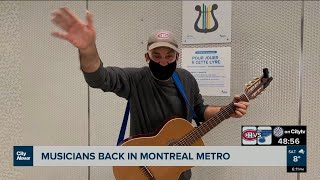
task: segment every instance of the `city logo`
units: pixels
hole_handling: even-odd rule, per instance
[[[198,11],[198,16],[194,24],[194,29],[196,32],[203,33],[208,33],[213,32],[217,30],[219,25],[217,20],[214,14],[214,10],[216,10],[218,9],[218,5],[216,4],[211,5],[213,6],[208,5],[202,4],[202,8],[200,5],[196,5],[195,8],[196,11]],[[211,17],[213,21],[213,23],[211,21]],[[199,26],[200,23],[200,28]],[[211,25],[212,23],[213,25]]]
[[[13,149],[13,162],[14,166],[33,166],[33,146],[14,146]]]
[[[269,126],[257,126],[259,127],[253,126],[243,126],[242,129],[241,137],[242,141],[242,145],[271,145],[272,143],[272,128]]]

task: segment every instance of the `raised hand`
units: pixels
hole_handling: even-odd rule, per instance
[[[61,32],[56,32],[50,33],[55,37],[57,37],[68,41],[76,47],[83,50],[87,49],[94,46],[95,45],[96,33],[95,27],[93,25],[93,18],[92,14],[88,11],[86,11],[86,22],[84,22],[79,18],[72,12],[68,9],[68,8],[64,7],[58,9],[53,12],[52,13],[52,17],[51,21],[57,26],[63,30],[65,31]]]

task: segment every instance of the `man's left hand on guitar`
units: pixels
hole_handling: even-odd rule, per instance
[[[236,105],[236,109],[231,115],[231,117],[235,118],[239,118],[243,116],[247,113],[247,110],[250,104],[249,102],[239,101],[238,103],[234,103],[235,107]],[[234,100],[239,100],[240,98],[240,96],[236,95],[234,98]]]

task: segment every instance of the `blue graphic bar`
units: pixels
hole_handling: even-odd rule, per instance
[[[195,54],[215,54],[218,52],[216,51],[196,51]]]
[[[307,152],[306,145],[297,145],[295,146],[287,146],[287,172],[306,172],[307,170]]]

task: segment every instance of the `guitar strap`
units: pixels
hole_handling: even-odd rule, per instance
[[[124,139],[124,137],[125,133],[128,120],[128,118],[130,110],[130,102],[128,99],[127,103],[124,116],[123,118],[123,122],[122,123],[120,132],[118,137],[117,146],[121,145],[120,144]]]
[[[193,118],[198,126],[200,126],[200,122],[199,122],[195,112],[194,111],[192,107],[189,102],[183,87],[179,77],[175,70],[172,76],[175,84],[183,97],[190,110],[192,114]],[[129,99],[126,106],[126,108],[125,113],[123,118],[123,122],[122,123],[121,128],[118,139],[117,144],[118,146],[124,139],[124,137],[128,120],[128,118],[130,110],[130,104]]]
[[[198,121],[198,117],[196,116],[196,112],[195,114],[193,107],[190,104],[187,97],[182,84],[178,75],[176,72],[176,70],[173,74],[173,76],[172,76],[175,83],[180,92],[189,108],[192,114],[193,118],[195,121],[198,127],[199,125],[200,127],[200,122]]]

